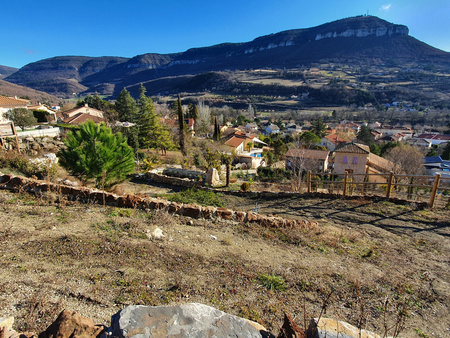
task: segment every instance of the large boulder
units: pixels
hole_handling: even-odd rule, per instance
[[[311,320],[307,332],[308,337],[315,338],[381,338],[381,336],[377,334],[363,329],[361,330],[356,327],[351,325],[348,323],[329,318],[320,318],[320,321],[316,318]]]
[[[108,335],[116,337],[180,337],[198,338],[217,337],[253,337],[257,338],[273,336],[256,323],[252,323],[242,318],[225,313],[212,307],[196,303],[190,303],[177,306],[128,306],[113,316],[111,326],[107,331]]]
[[[208,184],[212,186],[216,186],[221,184],[220,178],[218,173],[217,169],[213,168],[211,168],[207,171],[205,180],[206,184]]]

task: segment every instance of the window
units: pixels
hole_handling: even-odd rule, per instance
[[[348,161],[347,156],[344,156],[343,159],[343,163],[348,163]]]
[[[357,160],[358,158],[357,157],[353,157],[352,162],[353,164],[357,164]]]

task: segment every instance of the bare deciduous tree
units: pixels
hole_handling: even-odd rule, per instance
[[[417,147],[406,144],[403,144],[399,146],[391,149],[386,153],[385,158],[389,160],[394,164],[392,170],[395,174],[416,175],[420,175],[424,174],[425,170],[423,164],[424,152]]]

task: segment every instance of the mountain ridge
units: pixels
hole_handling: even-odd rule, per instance
[[[233,43],[222,43],[207,47],[192,48],[183,52],[169,54],[147,53],[128,58],[114,57],[81,57],[62,56],[42,60],[26,65],[16,72],[6,77],[5,80],[64,97],[70,97],[74,94],[98,92],[100,94],[116,96],[125,87],[157,79],[178,76],[194,75],[214,71],[238,70],[258,68],[286,69],[295,68],[324,60],[388,59],[445,62],[450,63],[450,54],[428,45],[410,36],[408,27],[391,23],[374,16],[358,16],[325,23],[315,27],[289,30],[258,37],[249,42]]]

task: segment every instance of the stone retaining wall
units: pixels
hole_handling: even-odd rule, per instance
[[[303,197],[329,199],[364,200],[376,202],[379,201],[387,201],[401,205],[407,205],[413,203],[410,201],[392,197],[388,198],[376,195],[365,195],[343,196],[340,194],[334,194],[319,192],[304,193],[292,192],[255,191],[246,191],[248,192],[216,189],[203,185],[202,182],[195,181],[168,176],[160,174],[148,172],[146,175],[138,175],[136,178],[144,180],[148,180],[160,183],[191,188],[194,187],[203,190],[210,190],[217,193],[224,193],[235,196],[249,197],[247,196],[257,197],[265,199],[289,198],[296,197]],[[414,201],[414,203],[418,209],[424,209],[429,207],[428,202],[420,202]]]
[[[230,209],[218,207],[206,206],[202,206],[195,204],[183,204],[175,202],[170,202],[164,199],[143,197],[134,195],[125,195],[121,196],[114,194],[94,189],[74,187],[58,184],[17,176],[6,174],[0,174],[0,188],[18,192],[22,191],[34,194],[39,196],[44,193],[54,193],[62,196],[70,200],[108,205],[126,208],[135,208],[145,210],[162,210],[172,214],[178,214],[183,216],[195,218],[214,219],[233,220],[241,223],[258,224],[266,227],[287,228],[299,227],[306,228],[317,227],[319,223],[303,219],[305,220],[290,220],[275,216],[267,216],[252,212],[235,211]]]

